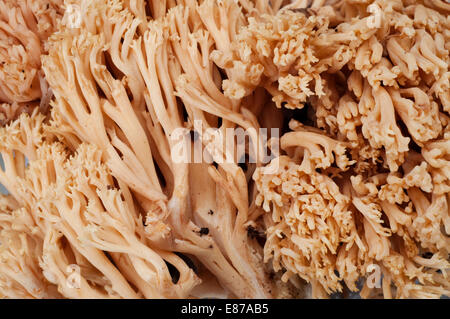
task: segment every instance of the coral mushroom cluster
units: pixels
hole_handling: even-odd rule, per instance
[[[7,0],[0,3],[0,127],[0,153],[4,163],[0,181],[9,194],[0,196],[0,296],[10,298],[306,298],[325,298],[337,292],[344,297],[353,291],[364,298],[437,298],[450,295],[450,4],[440,0],[294,0],[101,0],[81,1]],[[251,142],[262,140],[261,128],[280,132],[266,143],[249,143],[242,158],[228,158],[237,148],[207,134],[212,129],[228,139],[231,130],[247,131]],[[210,161],[175,160],[181,146],[195,146],[199,139],[210,152]],[[180,129],[190,132],[185,139],[176,139]],[[265,161],[260,152],[272,153],[271,161]]]
[[[45,80],[44,73],[41,68],[41,55],[46,52],[46,43],[49,36],[56,31],[64,10],[62,6],[64,0],[5,0],[0,3],[0,124],[3,125],[15,119],[21,112],[31,112],[36,106],[40,106],[42,111],[46,111],[51,97],[51,92]]]

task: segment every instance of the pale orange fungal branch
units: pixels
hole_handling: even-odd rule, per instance
[[[347,157],[345,153],[346,149],[344,144],[334,140],[324,135],[301,129],[300,131],[287,133],[281,138],[281,147],[285,150],[292,147],[302,147],[309,152],[309,159],[313,164],[314,167],[321,168],[328,168],[335,162],[341,170],[346,170],[349,166],[353,164]]]

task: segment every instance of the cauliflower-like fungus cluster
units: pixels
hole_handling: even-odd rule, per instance
[[[0,298],[326,298],[337,293],[344,298],[355,292],[364,298],[437,298],[450,295],[450,5],[440,0],[23,0],[0,2],[0,153],[3,163],[0,182],[9,192],[0,196]],[[210,129],[230,141],[230,132],[245,131],[252,142],[262,140],[261,127],[272,131],[267,143],[250,143],[241,158],[228,158],[238,147],[207,135]],[[180,145],[209,149],[210,160],[176,160],[180,149],[179,129],[190,132]],[[265,162],[260,152],[272,154]]]
[[[51,91],[45,79],[45,75],[41,68],[41,55],[46,52],[46,45],[48,37],[57,30],[58,24],[63,14],[63,0],[3,0],[0,4],[0,124],[4,125],[17,117],[23,112],[31,112],[36,106],[40,106],[42,112],[46,112],[51,96]]]

